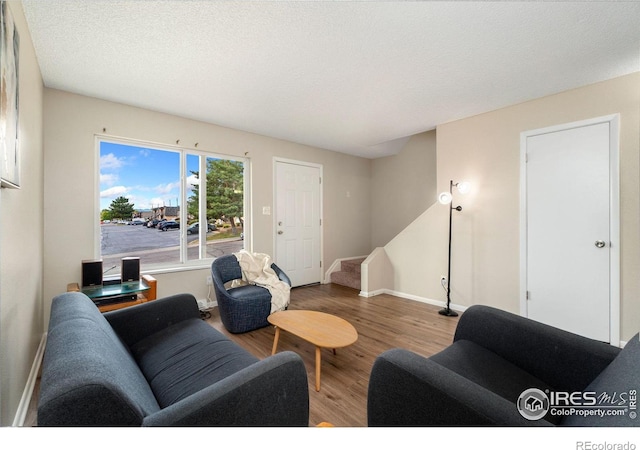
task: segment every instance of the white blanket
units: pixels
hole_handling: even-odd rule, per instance
[[[290,297],[290,286],[286,283],[280,280],[275,272],[271,267],[272,261],[270,255],[259,253],[251,253],[245,250],[234,253],[240,265],[243,278],[243,282],[256,285],[268,289],[271,295],[271,313],[285,309],[289,305]]]

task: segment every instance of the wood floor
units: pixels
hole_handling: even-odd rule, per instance
[[[397,347],[406,348],[424,356],[429,356],[448,346],[451,342],[458,319],[438,315],[439,307],[387,295],[380,295],[369,298],[360,297],[357,290],[333,284],[293,288],[289,309],[308,309],[334,314],[347,320],[355,327],[359,335],[357,342],[350,346],[338,350],[335,356],[331,350],[323,350],[322,357],[321,391],[315,392],[315,349],[313,345],[283,331],[278,344],[278,351],[291,350],[301,355],[307,368],[310,402],[310,425],[314,426],[326,421],[338,427],[365,427],[367,423],[366,410],[368,381],[371,368],[377,355],[386,350]],[[206,321],[260,359],[270,356],[274,335],[274,328],[268,327],[242,334],[229,334],[221,323],[216,307]],[[25,426],[34,426],[36,405],[34,401]]]
[[[336,350],[336,355],[329,349],[322,351],[321,388],[318,393],[315,389],[315,346],[283,331],[278,344],[278,351],[291,350],[301,355],[307,368],[310,402],[310,425],[314,426],[322,422],[327,422],[340,427],[363,427],[367,425],[366,408],[369,375],[376,356],[386,350],[397,347],[406,348],[425,356],[429,356],[450,345],[458,318],[445,317],[438,314],[439,307],[387,295],[381,295],[369,298],[360,297],[357,290],[332,284],[292,289],[289,309],[308,309],[334,314],[347,320],[355,327],[359,335],[357,342],[351,346]],[[268,327],[243,334],[236,335],[226,332],[215,308],[208,322],[258,357],[263,358],[271,354],[275,329]]]

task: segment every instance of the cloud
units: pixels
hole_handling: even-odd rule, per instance
[[[147,204],[146,205],[147,199],[146,197],[142,197],[133,193],[132,193],[126,196],[130,204],[132,204],[136,210],[147,209],[149,208]]]
[[[191,175],[187,177],[186,187],[187,191],[187,196],[191,196],[195,192],[197,192],[199,188],[200,182],[199,178],[195,175]]]
[[[171,183],[157,185],[154,189],[157,193],[162,194],[169,194],[173,192],[174,190],[178,189],[179,192],[180,187],[180,183],[178,182],[173,182]]]
[[[168,195],[163,197],[154,197],[150,198],[144,197],[135,197],[136,203],[136,209],[151,209],[166,206],[177,206],[178,197]]]
[[[161,207],[166,205],[164,204],[168,204],[164,198],[160,197],[154,197],[149,200],[149,203],[150,207]]]
[[[103,198],[113,198],[124,195],[128,192],[128,188],[124,186],[115,186],[108,189],[104,190],[100,192],[100,197]]]
[[[100,156],[100,169],[118,169],[125,164],[124,158],[118,158],[112,153]]]
[[[187,179],[187,186],[189,187],[193,185],[194,186],[199,186],[200,184],[200,180],[197,176],[192,174],[193,175],[188,176]]]
[[[103,184],[108,186],[112,186],[119,178],[117,174],[106,174],[100,173],[100,182],[101,186]]]

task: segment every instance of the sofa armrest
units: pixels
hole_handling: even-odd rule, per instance
[[[292,284],[290,279],[283,270],[278,267],[275,263],[272,263],[271,267],[274,271],[280,280],[284,282],[290,286]]]
[[[178,294],[138,305],[105,313],[104,316],[126,345],[130,347],[144,338],[180,321],[201,317],[195,297],[190,294]]]
[[[474,305],[466,310],[461,316],[453,340],[469,340],[491,351],[550,385],[556,390],[573,391],[582,390],[606,368],[620,352],[619,348],[581,336],[511,313],[483,305]]]
[[[262,360],[144,419],[143,426],[308,426],[309,418],[309,389],[305,365],[300,356],[293,352],[285,351]]]
[[[368,391],[367,413],[369,426],[548,426],[552,425],[545,420],[529,421],[519,413],[515,404],[470,381],[462,376],[427,358],[404,349],[393,349],[385,352],[377,357],[372,368]]]

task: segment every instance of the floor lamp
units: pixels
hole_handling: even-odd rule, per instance
[[[453,210],[459,211],[463,210],[461,206],[454,207],[452,203],[453,197],[453,187],[455,186],[461,194],[465,194],[469,192],[470,186],[468,182],[462,182],[454,183],[451,179],[449,192],[443,192],[438,197],[438,201],[442,204],[449,204],[449,230],[448,253],[448,270],[446,284],[447,282],[446,294],[447,292],[447,300],[446,307],[438,312],[439,314],[452,317],[458,316],[458,312],[453,311],[450,307],[451,255],[452,233],[452,216]]]

